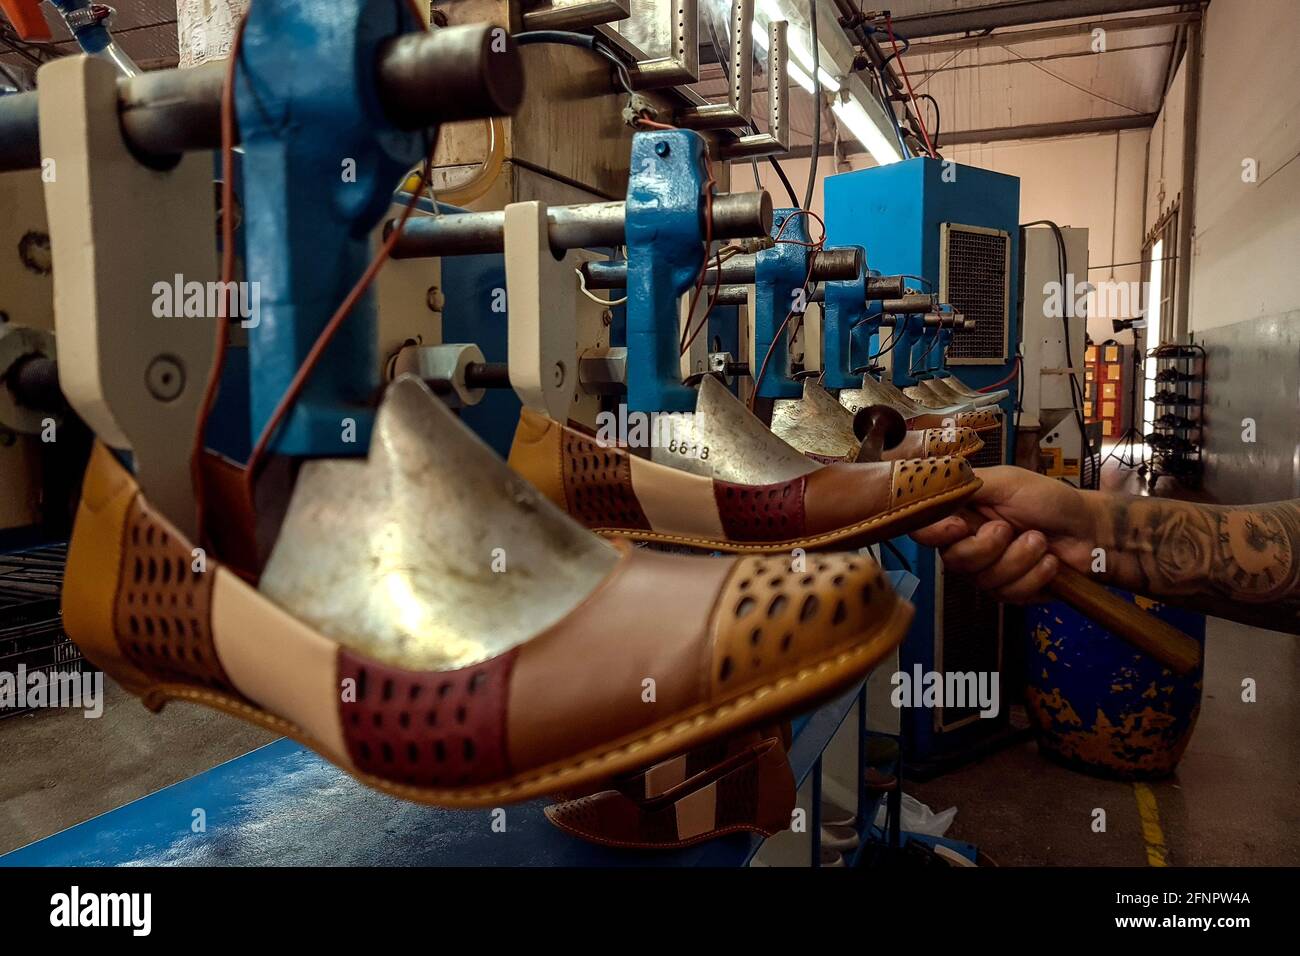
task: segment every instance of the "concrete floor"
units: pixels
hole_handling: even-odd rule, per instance
[[[156,716],[109,679],[105,680],[105,706],[101,717],[87,720],[80,711],[52,710],[0,720],[0,753],[4,768],[0,778],[0,854],[22,846],[186,778],[276,739],[275,735],[218,712],[183,703],[170,703]]]
[[[959,810],[948,836],[974,843],[999,865],[1142,866],[1163,855],[1168,865],[1300,865],[1300,638],[1210,618],[1207,629],[1206,674],[1202,710],[1189,746],[1173,778],[1148,784],[1155,806],[1144,827],[1134,784],[1081,775],[1039,755],[1035,743],[1018,744],[977,763],[924,783],[904,783],[904,788],[938,812],[955,805]],[[1242,702],[1242,679],[1252,677],[1257,683],[1257,702]],[[1106,809],[1106,832],[1094,833],[1091,827],[1095,807]]]

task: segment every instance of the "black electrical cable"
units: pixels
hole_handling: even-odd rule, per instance
[[[774,169],[777,175],[787,192],[792,206],[798,208],[799,204],[798,197],[792,184],[779,162],[772,156],[767,156],[768,160]]]
[[[1022,228],[1037,226],[1047,226],[1053,231],[1058,251],[1058,268],[1063,308],[1061,318],[1066,359],[1066,366],[1069,370],[1072,403],[1081,434],[1081,440],[1088,458],[1093,458],[1094,452],[1087,431],[1086,422],[1083,412],[1084,398],[1083,391],[1075,371],[1070,342],[1068,319],[1069,308],[1068,303],[1073,301],[1072,290],[1066,289],[1067,264],[1066,248],[1062,230],[1054,221],[1044,219],[1022,224]]]
[[[811,209],[813,196],[818,170],[821,129],[821,86],[819,78],[819,44],[817,18],[817,0],[809,0],[809,25],[812,53],[813,110],[814,110],[809,174],[802,208]]]
[[[903,554],[888,540],[882,540],[882,544],[894,557],[903,567],[903,570],[910,574],[914,574],[911,564]]]
[[[933,107],[935,118],[934,127],[931,136],[931,142],[935,144],[937,149],[940,134],[941,124],[941,116],[939,104],[933,95],[926,93],[918,94],[918,99],[925,99],[929,101]]]
[[[596,36],[569,31],[553,30],[523,31],[511,37],[520,46],[534,44],[553,44],[568,45],[587,49],[597,53],[609,61],[616,71],[620,84],[630,97],[634,94],[626,64],[622,60],[612,49],[600,41]]]

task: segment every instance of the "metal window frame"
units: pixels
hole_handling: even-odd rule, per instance
[[[948,366],[1003,365],[1010,361],[1009,343],[1011,312],[1010,294],[1011,260],[1011,235],[1005,230],[948,222],[940,223],[940,274],[938,294],[941,302],[949,302],[949,260],[950,238],[953,232],[1000,236],[1005,240],[1005,259],[1003,269],[1003,332],[1002,353],[1000,357],[951,357],[947,359]]]

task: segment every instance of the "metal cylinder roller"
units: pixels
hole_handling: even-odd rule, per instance
[[[504,246],[504,211],[457,213],[438,217],[422,217],[408,220],[392,251],[392,256],[397,259],[454,255],[468,255],[501,252]],[[569,249],[619,246],[625,244],[625,203],[621,201],[547,207],[550,245],[559,254]],[[771,229],[772,203],[766,191],[715,195],[712,201],[712,235],[719,239],[745,238],[766,235]],[[391,220],[386,227],[386,232],[396,224]]]
[[[829,281],[854,278],[862,270],[863,254],[860,247],[845,247],[823,250],[814,258],[811,281]],[[614,289],[626,287],[627,262],[589,262],[582,267],[586,284],[589,289]],[[721,267],[721,284],[726,285],[739,285],[752,284],[755,279],[757,261],[755,255],[741,254],[725,260]],[[717,268],[708,268],[704,278],[704,288],[709,289],[719,281]],[[732,296],[739,296],[734,304],[744,301],[743,294],[732,292]]]
[[[390,39],[381,49],[375,65],[380,102],[390,121],[402,129],[417,129],[466,118],[505,115],[518,107],[523,91],[522,61],[512,40],[490,23],[406,34]],[[194,68],[151,72],[119,81],[119,114],[124,140],[142,160],[161,159],[187,151],[218,148],[221,142],[220,121],[225,64],[217,62]],[[41,159],[36,92],[0,97],[0,172],[39,167]]]

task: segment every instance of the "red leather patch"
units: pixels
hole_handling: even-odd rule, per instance
[[[805,529],[804,500],[805,478],[801,476],[790,481],[766,485],[743,485],[714,480],[714,492],[724,531],[729,539],[737,541],[752,541],[775,542],[801,537]]]
[[[633,490],[630,459],[627,452],[620,449],[603,447],[594,440],[566,430],[563,445],[563,472],[570,515],[588,527],[650,530],[650,525]]]
[[[356,701],[341,700],[340,713],[344,736],[352,761],[360,770],[396,782],[429,787],[456,787],[496,781],[510,775],[506,744],[506,703],[515,650],[478,665],[450,671],[412,671],[383,664],[340,650],[338,663],[340,680],[354,679]]]

